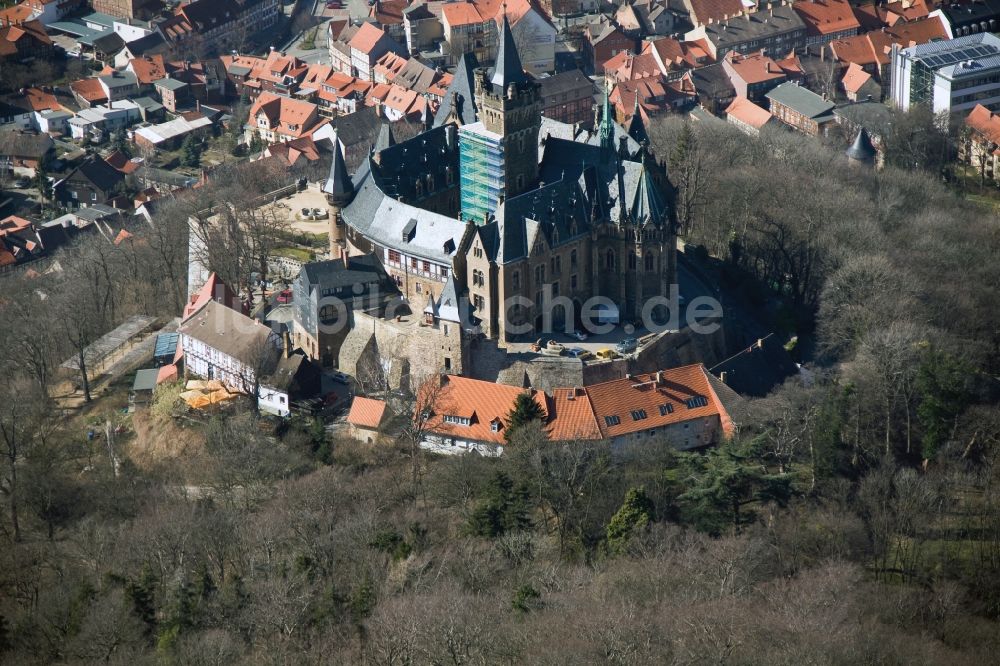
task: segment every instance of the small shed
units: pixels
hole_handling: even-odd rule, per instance
[[[141,369],[137,371],[130,394],[130,406],[149,404],[152,400],[153,393],[157,384],[157,380],[159,372],[159,368],[153,368],[149,369]]]
[[[372,443],[377,439],[385,422],[388,413],[385,401],[357,396],[353,399],[347,419],[350,430],[350,436],[355,439]]]

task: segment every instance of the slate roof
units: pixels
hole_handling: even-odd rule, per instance
[[[529,255],[540,234],[548,247],[560,245],[588,234],[590,230],[589,215],[585,197],[577,181],[573,179],[554,182],[506,200],[497,207],[495,217],[499,242],[491,258],[501,265],[521,260]]]
[[[370,165],[370,170],[382,191],[387,195],[398,199],[404,197],[409,201],[417,201],[416,182],[420,181],[427,190],[427,176],[433,176],[435,188],[443,187],[447,182],[449,168],[456,181],[459,167],[459,154],[457,136],[453,125],[448,124],[430,129],[402,142],[383,147],[382,134],[375,150],[378,159]],[[383,132],[388,132],[388,125],[384,125]]]
[[[67,180],[77,173],[81,174],[93,184],[104,192],[108,192],[124,179],[124,175],[115,169],[102,159],[98,157],[94,157],[79,166],[66,177]]]
[[[447,121],[454,105],[458,117],[463,125],[475,123],[477,119],[474,93],[473,74],[478,65],[475,55],[471,53],[465,53],[462,57],[456,67],[453,79],[437,111],[434,121],[435,126],[443,124]]]
[[[582,72],[578,69],[573,69],[550,76],[539,79],[540,93],[543,99],[549,96],[573,92],[579,89],[587,88],[591,96],[595,91],[593,82]]]
[[[726,21],[705,26],[706,36],[719,49],[728,50],[746,42],[760,40],[771,36],[800,30],[804,33],[807,27],[796,11],[790,6],[778,5],[767,11],[754,12],[747,16],[737,16]]]
[[[766,96],[772,103],[777,102],[809,118],[817,118],[829,114],[836,105],[824,99],[819,95],[801,86],[791,82],[786,82],[768,92]]]
[[[524,71],[507,17],[505,12],[501,24],[501,29],[499,39],[499,47],[495,65],[490,75],[490,80],[495,89],[505,91],[510,84],[518,85],[528,82],[529,78]]]
[[[867,131],[862,127],[858,132],[855,140],[845,153],[850,159],[862,162],[869,162],[874,159],[876,152]]]
[[[387,275],[375,255],[360,255],[350,257],[346,266],[342,258],[303,264],[302,270],[308,284],[311,288],[332,289],[357,285],[368,285],[377,284],[387,279]]]
[[[349,175],[347,169],[341,144],[339,140],[337,132],[335,132],[331,140],[333,147],[333,153],[331,161],[331,165],[328,177],[323,187],[323,192],[334,197],[344,197],[353,192],[353,186]]]

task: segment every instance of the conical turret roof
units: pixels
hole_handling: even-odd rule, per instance
[[[866,129],[861,128],[858,133],[855,140],[846,152],[847,156],[853,160],[863,162],[870,162],[874,160],[876,152],[869,135]]]
[[[335,132],[331,140],[333,144],[333,153],[329,175],[324,185],[323,189],[324,193],[334,197],[349,197],[353,192],[353,185],[349,176],[340,140],[337,132]]]
[[[528,81],[527,76],[524,71],[514,38],[506,14],[506,8],[504,4],[504,11],[501,24],[500,45],[495,64],[490,80],[494,86],[504,90],[511,84],[518,84]]]

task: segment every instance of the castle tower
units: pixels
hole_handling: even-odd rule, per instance
[[[336,131],[332,139],[333,147],[333,155],[329,175],[322,189],[330,206],[329,217],[329,250],[331,258],[336,258],[341,255],[342,249],[346,247],[345,226],[342,219],[341,212],[351,201],[354,196],[354,188],[347,170],[342,147]]]
[[[500,45],[495,67],[476,69],[474,92],[479,121],[459,128],[462,218],[482,223],[493,213],[498,201],[518,195],[532,188],[538,179],[538,138],[541,122],[541,102],[538,85],[524,71],[508,21],[505,14],[501,23]]]

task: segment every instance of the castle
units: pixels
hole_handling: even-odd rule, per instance
[[[653,156],[638,110],[627,129],[615,124],[606,93],[594,133],[580,131],[578,127],[542,118],[538,84],[524,70],[507,21],[504,17],[495,67],[473,69],[467,57],[460,63],[446,101],[436,119],[419,135],[397,144],[386,125],[371,153],[353,176],[349,176],[338,148],[324,189],[331,206],[331,255],[373,253],[415,311],[421,309],[432,320],[444,295],[451,302],[457,294],[462,328],[479,332],[503,345],[518,335],[535,335],[544,329],[565,330],[576,327],[583,304],[596,295],[605,298],[612,315],[623,322],[638,321],[649,297],[667,296],[676,279],[676,236],[675,193],[664,164]]]

